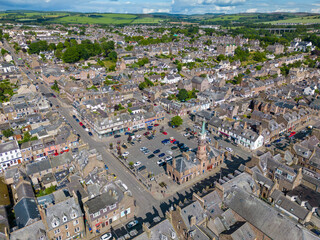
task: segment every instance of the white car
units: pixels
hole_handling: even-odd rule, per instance
[[[140,151],[144,151],[148,149],[146,147],[142,147],[141,149],[140,147]]]
[[[232,148],[228,147],[226,147],[226,150],[230,152],[233,152]]]
[[[157,161],[157,164],[160,165],[166,162],[164,161],[166,160],[161,159]]]
[[[141,135],[136,135],[137,138],[141,138]]]
[[[187,137],[191,134],[189,133],[185,133],[184,136]]]
[[[128,156],[129,154],[129,152],[125,152],[121,155],[124,157]]]
[[[106,233],[100,237],[100,240],[110,240],[112,238],[112,234],[110,233]]]
[[[168,161],[172,159],[172,156],[167,156],[165,159],[165,161]]]
[[[141,165],[141,162],[139,161],[133,164],[135,165],[132,166],[137,167]]]

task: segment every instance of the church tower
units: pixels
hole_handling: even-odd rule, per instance
[[[207,155],[206,146],[207,145],[206,138],[205,121],[203,121],[202,128],[200,135],[198,139],[198,144],[197,157],[201,164],[201,169],[204,169],[203,163],[205,163],[207,159]]]

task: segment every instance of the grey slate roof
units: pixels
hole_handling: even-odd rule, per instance
[[[34,198],[23,198],[14,206],[14,210],[16,219],[17,226],[20,228],[22,228],[30,224],[32,220],[39,219],[40,219],[40,214],[36,203]]]
[[[241,189],[237,187],[233,187],[225,196],[225,204],[247,221],[265,234],[272,239],[291,240],[315,240],[319,238],[314,235],[306,229],[294,222],[290,219],[284,216],[271,206],[258,199],[252,195]]]
[[[49,230],[53,229],[54,227],[53,228],[52,222],[56,220],[58,221],[58,226],[56,227],[63,225],[67,222],[71,221],[75,218],[77,218],[82,215],[82,213],[79,205],[75,200],[73,197],[61,202],[47,208],[46,211],[46,222],[47,220]],[[65,217],[68,219],[65,221],[63,221],[63,217]],[[74,214],[76,215],[73,219],[72,215]]]
[[[29,198],[34,198],[35,195],[34,194],[33,189],[30,183],[26,182],[25,182],[21,183],[21,184],[17,186],[16,191],[18,199],[19,202],[22,198],[26,197]]]
[[[26,169],[27,175],[31,175],[37,173],[41,171],[48,170],[52,168],[51,165],[50,161],[48,159],[44,159],[46,160],[38,161],[31,163],[27,164]]]
[[[0,144],[0,153],[8,152],[11,151],[19,149],[19,147],[17,141],[11,141],[9,142],[8,142]]]
[[[46,232],[45,227],[42,221],[40,220],[25,227],[12,232],[10,235],[10,239],[13,240],[44,240],[48,239],[46,235]]]
[[[93,214],[105,208],[118,202],[118,200],[108,192],[105,192],[87,201],[85,204],[88,208],[89,213],[92,214]]]

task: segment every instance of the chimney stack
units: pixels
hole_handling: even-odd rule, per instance
[[[177,159],[173,158],[172,163],[173,168],[176,169],[176,160]]]

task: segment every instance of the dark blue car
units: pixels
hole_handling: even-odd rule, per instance
[[[165,153],[161,153],[161,155],[160,153],[158,157],[160,158],[165,156]]]

